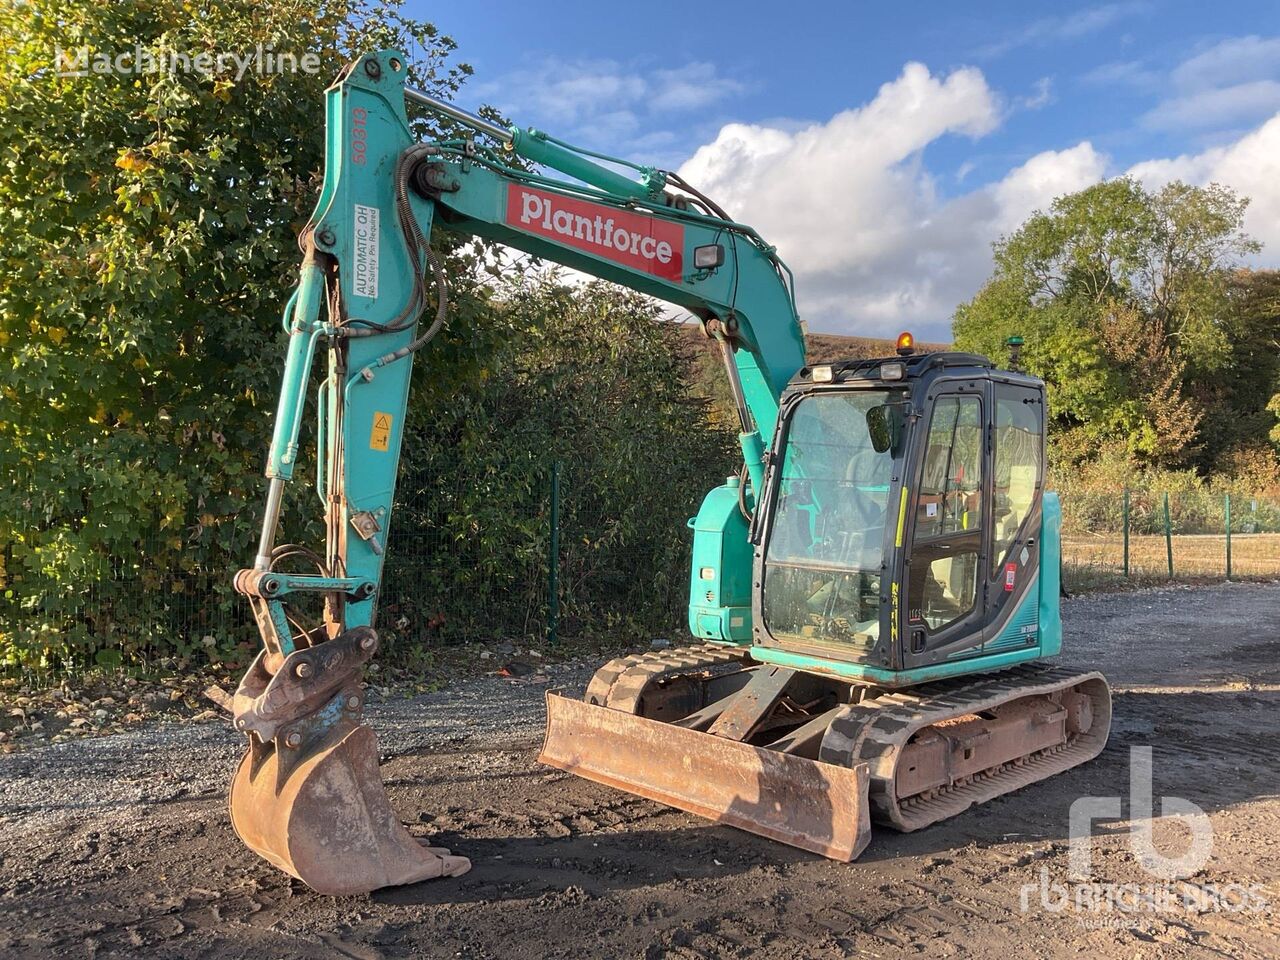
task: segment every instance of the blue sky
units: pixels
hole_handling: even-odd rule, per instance
[[[1171,179],[1223,182],[1254,198],[1247,227],[1268,245],[1260,263],[1280,266],[1280,3],[1268,2],[1201,3],[1155,0],[1095,4],[1041,3],[582,3],[475,2],[442,7],[410,0],[409,8],[453,36],[477,74],[460,99],[466,104],[493,103],[519,124],[536,126],[583,145],[678,169],[775,242],[798,275],[801,309],[812,329],[877,335],[912,325],[921,336],[945,336],[953,307],[976,291],[990,268],[989,243],[1061,193],[1128,171],[1154,186]]]

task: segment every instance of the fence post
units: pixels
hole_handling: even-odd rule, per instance
[[[1169,495],[1167,491],[1163,495],[1164,528],[1165,532],[1168,577],[1171,581],[1174,577],[1174,568],[1171,535],[1171,525],[1169,499]]]
[[[1230,581],[1232,573],[1231,528],[1231,498],[1229,493],[1225,493],[1224,498],[1225,531],[1226,539],[1226,579]]]
[[[1130,489],[1126,486],[1123,491],[1122,511],[1123,521],[1123,575],[1126,580],[1130,575]]]
[[[554,645],[557,641],[559,607],[558,598],[559,534],[560,494],[560,461],[554,461],[552,465],[551,478],[550,531],[548,565],[548,614],[547,629],[548,643]]]

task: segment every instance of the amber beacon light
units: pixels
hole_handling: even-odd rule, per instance
[[[898,337],[896,343],[896,351],[898,355],[908,356],[914,353],[914,337],[910,332],[904,331]]]

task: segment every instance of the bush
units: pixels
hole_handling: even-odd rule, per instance
[[[252,553],[261,475],[280,369],[280,311],[298,272],[296,235],[312,208],[324,147],[323,91],[353,48],[402,39],[416,50],[414,82],[448,98],[468,70],[448,64],[453,45],[428,25],[400,18],[396,2],[116,0],[98,4],[34,0],[0,6],[8,58],[0,89],[5,122],[0,132],[0,241],[6,264],[0,275],[0,394],[6,407],[0,438],[0,664],[42,668],[135,658],[151,648],[189,654],[221,620],[187,620],[192,589],[212,611],[232,611],[228,574]],[[113,54],[140,46],[164,62],[168,55],[253,50],[256,44],[282,52],[318,54],[321,72],[229,75],[188,72],[59,74],[52,61],[57,47]],[[228,652],[237,637],[217,635]]]
[[[476,637],[541,635],[546,626],[552,465],[560,463],[560,589],[562,633],[609,631],[634,636],[683,628],[690,535],[685,525],[707,490],[736,467],[735,434],[708,422],[706,401],[695,396],[689,384],[688,342],[677,325],[663,322],[653,301],[601,283],[573,287],[545,278],[505,289],[499,303],[504,341],[494,352],[458,368],[477,372],[428,406],[413,408],[398,495],[399,509],[388,550],[388,624],[408,643]]]
[[[1065,533],[1117,533],[1123,530],[1123,492],[1129,489],[1131,534],[1164,534],[1163,497],[1169,495],[1170,527],[1175,534],[1221,534],[1225,527],[1225,496],[1232,497],[1232,531],[1237,532],[1280,532],[1280,501],[1264,470],[1259,469],[1259,459],[1265,465],[1270,454],[1264,452],[1261,458],[1241,457],[1241,474],[1217,476],[1206,481],[1193,470],[1170,470],[1134,464],[1117,446],[1103,447],[1093,461],[1066,469],[1059,467],[1051,471],[1050,488],[1060,492]]]

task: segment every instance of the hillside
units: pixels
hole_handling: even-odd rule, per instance
[[[819,363],[837,360],[892,356],[894,352],[894,341],[890,339],[873,338],[825,333],[810,333],[806,336],[807,356],[810,363]],[[694,321],[681,324],[684,334],[701,350],[714,354],[713,343],[704,336],[700,325]],[[922,343],[917,348],[922,352],[927,352],[950,349],[950,344]]]
[[[729,393],[729,389],[719,354],[713,342],[706,337],[697,322],[680,323],[682,335],[688,347],[692,383],[696,394],[708,401],[710,420],[729,429],[735,429],[736,419]],[[894,356],[895,344],[894,340],[823,333],[811,333],[806,336],[806,356],[810,364],[848,359]],[[918,343],[917,349],[924,352],[950,349],[948,344]]]

